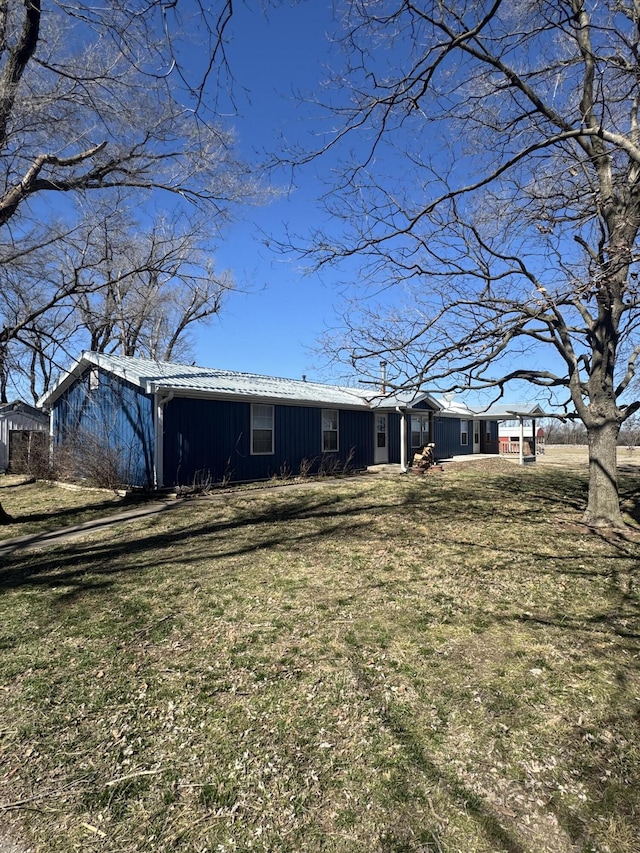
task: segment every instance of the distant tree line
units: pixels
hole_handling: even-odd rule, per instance
[[[581,421],[568,421],[564,422],[554,419],[549,419],[542,424],[545,432],[545,444],[550,445],[587,445],[588,441],[586,428]],[[631,447],[640,446],[640,418],[631,416],[623,425],[620,430],[617,441],[617,445]]]

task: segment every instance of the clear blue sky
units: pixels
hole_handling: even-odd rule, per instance
[[[243,210],[242,217],[227,229],[215,249],[216,267],[232,269],[240,290],[229,297],[220,315],[207,326],[194,333],[194,356],[197,364],[295,378],[305,375],[312,381],[344,381],[344,367],[327,367],[327,358],[318,353],[318,342],[325,328],[334,326],[341,307],[341,295],[349,285],[347,269],[305,275],[299,258],[272,253],[263,243],[263,231],[276,240],[288,229],[302,235],[327,216],[321,212],[317,201],[326,188],[315,172],[330,175],[330,160],[324,157],[297,173],[297,187],[288,195],[266,206]],[[238,152],[248,160],[278,148],[279,140],[298,141],[313,149],[314,131],[318,129],[299,95],[314,95],[330,69],[342,60],[337,46],[328,38],[337,28],[333,20],[330,0],[302,0],[298,3],[286,3],[263,14],[257,2],[235,4],[228,57],[235,79],[239,115],[230,119],[237,133]],[[532,399],[537,395],[531,386],[511,388],[509,399]],[[357,269],[357,258],[351,268],[352,279]],[[546,353],[544,359],[553,359],[552,353]],[[527,355],[529,367],[532,354]]]
[[[288,195],[266,206],[245,209],[242,218],[229,226],[215,250],[216,266],[231,269],[242,292],[232,293],[219,317],[195,335],[195,357],[198,364],[297,378],[305,373],[310,380],[331,378],[322,368],[322,359],[312,352],[325,326],[332,324],[339,291],[330,273],[306,276],[297,257],[277,255],[263,245],[263,231],[278,239],[287,227],[304,232],[318,214],[317,199],[323,188],[311,168],[300,174],[301,184]],[[227,53],[237,85],[239,115],[232,122],[237,132],[239,153],[250,160],[258,153],[275,149],[280,137],[290,141],[311,132],[311,125],[293,90],[314,93],[323,74],[323,66],[332,58],[326,31],[331,27],[331,12],[325,0],[314,0],[270,10],[268,19],[255,5],[237,4],[232,21],[232,40]],[[247,89],[248,98],[241,94],[240,87]]]

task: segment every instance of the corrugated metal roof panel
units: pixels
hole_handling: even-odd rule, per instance
[[[84,353],[85,359],[149,391],[160,389],[216,395],[280,400],[298,403],[317,403],[368,408],[368,403],[360,390],[325,384],[211,368],[112,355]]]

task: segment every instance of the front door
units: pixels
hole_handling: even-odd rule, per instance
[[[374,464],[382,464],[388,462],[388,422],[387,415],[376,415],[375,422],[374,451]]]
[[[476,454],[480,453],[480,439],[481,421],[475,420],[473,422],[473,453]]]

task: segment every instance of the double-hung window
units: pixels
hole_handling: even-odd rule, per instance
[[[337,452],[339,448],[338,437],[338,410],[332,409],[322,409],[322,448],[323,452]]]
[[[274,405],[251,404],[251,453],[254,455],[265,455],[274,453]]]
[[[467,446],[469,442],[469,421],[463,418],[460,422],[460,444],[463,446]]]
[[[412,415],[411,418],[411,445],[412,449],[420,449],[430,442],[429,427],[429,417]]]

